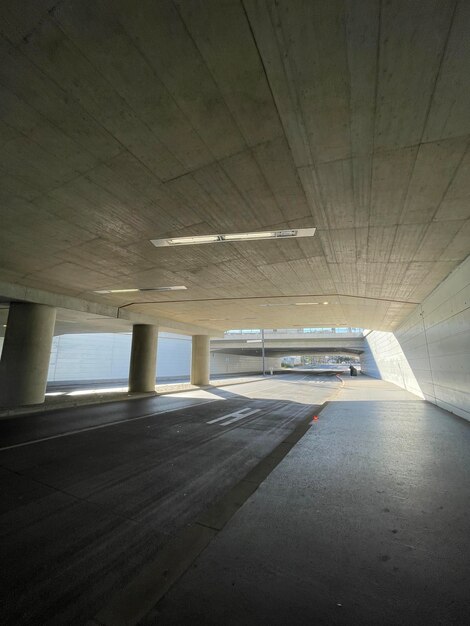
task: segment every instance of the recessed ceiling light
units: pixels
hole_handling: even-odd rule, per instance
[[[243,233],[227,234],[223,235],[224,241],[239,241],[255,239],[265,239],[274,238],[281,235],[275,233],[282,231],[264,231],[262,232],[253,232]],[[285,234],[281,236],[295,236],[291,233],[294,231],[285,231]]]
[[[123,293],[138,292],[141,290],[137,289],[115,289],[113,290],[95,290],[94,293],[104,294],[115,293]]]
[[[155,247],[161,247],[206,244],[220,242],[231,242],[257,240],[280,239],[298,237],[313,237],[317,229],[313,228],[286,229],[270,231],[259,231],[240,233],[193,236],[189,236],[150,240]]]
[[[174,291],[185,290],[188,288],[185,286],[166,286],[168,287],[146,288],[119,289],[103,290],[95,290],[94,293],[103,294],[125,293],[138,292],[159,292]]]
[[[157,247],[165,246],[186,245],[213,243],[217,242],[219,240],[217,235],[212,235],[210,236],[193,236],[174,238],[159,240],[151,240],[151,243]],[[167,242],[165,243],[159,243],[161,242]]]
[[[195,320],[199,322],[216,321],[230,321],[230,318],[202,318],[200,319]]]
[[[138,291],[144,292],[155,291],[174,291],[187,290],[187,287],[182,285],[179,285],[175,286],[170,286],[154,288],[143,288]]]
[[[330,304],[326,301],[322,303],[324,304],[322,305],[326,305]]]

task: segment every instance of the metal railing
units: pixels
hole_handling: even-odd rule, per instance
[[[264,332],[266,338],[274,339],[276,336],[281,337],[287,335],[291,337],[295,336],[299,337],[312,336],[326,336],[331,337],[336,336],[363,337],[363,328],[347,327],[306,327],[295,329],[291,328],[285,329],[265,329]],[[224,332],[224,338],[227,339],[233,338],[242,339],[246,336],[251,337],[259,337],[261,334],[261,329],[234,329]]]

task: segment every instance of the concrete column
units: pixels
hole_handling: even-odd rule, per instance
[[[192,338],[192,352],[191,375],[191,384],[201,386],[209,384],[210,376],[210,338],[206,335],[194,335]]]
[[[56,309],[45,305],[26,303],[10,303],[9,312],[5,337],[0,364],[0,406],[12,407],[26,405],[39,404],[44,402],[48,371],[56,314]]]
[[[129,392],[155,392],[156,376],[156,364],[157,350],[158,330],[156,326],[145,324],[135,324],[133,329],[130,364],[129,377]]]

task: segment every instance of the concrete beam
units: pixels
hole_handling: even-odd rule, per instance
[[[12,301],[20,301],[40,304],[112,318],[125,320],[131,323],[156,325],[163,331],[191,335],[195,334],[216,337],[223,337],[223,331],[178,321],[163,317],[133,312],[129,309],[125,309],[94,300],[78,298],[73,296],[64,295],[11,283],[0,281],[0,297]]]
[[[332,346],[330,347],[276,348],[265,348],[265,356],[276,358],[284,356],[319,355],[339,354],[344,355],[359,355],[364,352],[364,348],[356,348]],[[228,347],[212,350],[212,353],[219,354],[229,354],[233,355],[258,357],[262,356],[262,351],[261,347],[257,348],[247,348]]]

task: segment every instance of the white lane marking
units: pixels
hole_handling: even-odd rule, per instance
[[[247,407],[231,413],[209,421],[208,420],[207,424],[212,424],[226,420],[228,418],[235,418],[221,425],[224,426],[260,411],[262,409],[250,409],[250,407]]]
[[[239,415],[246,412],[250,410],[249,406],[248,408],[241,409],[235,412],[233,412],[207,422],[209,424],[217,423],[218,422],[226,419],[233,416]]]
[[[191,404],[176,408],[157,411],[139,416],[115,421],[72,431],[24,442],[2,447],[0,447],[0,452],[3,451],[35,444],[61,438],[75,435],[91,431],[118,425],[122,425],[127,423],[141,420],[164,414],[182,410],[188,408],[193,408],[201,406],[205,404],[217,401],[216,399],[203,401],[197,404]]]
[[[261,411],[261,409],[254,409],[249,412],[242,415],[234,418],[228,421],[221,424],[219,425],[223,426],[226,426],[242,419],[246,417],[248,417],[256,413]]]
[[[129,422],[137,421],[158,415],[168,413],[198,406],[220,400],[225,398],[218,397],[195,404],[189,404],[185,406],[169,409],[157,411],[132,418],[117,420],[98,425],[57,434],[47,437],[40,438],[6,446],[0,448],[0,452],[12,449],[19,448],[61,438],[76,435],[87,432],[104,428],[110,427]],[[206,423],[211,423],[219,421],[236,414],[230,414]],[[278,388],[278,383],[262,390],[264,392],[274,388]],[[261,379],[247,384],[255,384],[261,382],[270,382],[270,380],[266,380]],[[171,397],[173,396],[183,397],[183,393],[177,394],[167,394]],[[280,382],[288,380],[285,376]],[[226,387],[221,387],[221,389],[226,389]],[[71,409],[76,407],[67,407]],[[241,417],[247,417],[246,414]],[[258,409],[253,412],[260,411]]]

